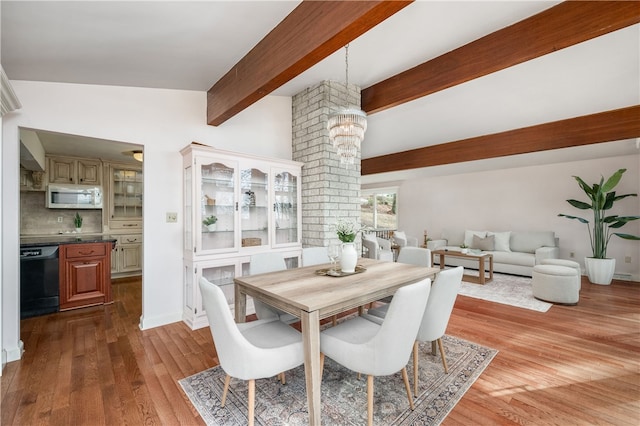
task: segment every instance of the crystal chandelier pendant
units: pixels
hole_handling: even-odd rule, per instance
[[[356,158],[365,134],[367,127],[366,113],[363,111],[354,107],[347,107],[345,108],[340,108],[328,118],[327,127],[329,134],[329,138],[336,150],[342,164],[349,165],[355,164],[355,158]],[[346,87],[348,90],[348,46],[347,44],[345,57],[346,67]]]

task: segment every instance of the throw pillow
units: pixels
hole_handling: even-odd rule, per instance
[[[478,249],[484,251],[494,251],[494,237],[493,235],[485,237],[486,238],[481,238],[474,234],[472,241],[471,249]]]
[[[464,243],[467,247],[471,247],[473,242],[473,236],[475,235],[479,237],[480,238],[484,238],[486,235],[486,231],[478,231],[466,230],[465,232]]]
[[[506,232],[487,232],[487,236],[493,235],[495,239],[494,242],[494,251],[500,251],[511,252],[510,246],[510,242],[511,232],[510,231]]]

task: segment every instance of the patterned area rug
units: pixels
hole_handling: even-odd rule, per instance
[[[449,370],[449,374],[444,373],[440,357],[431,355],[431,344],[427,343],[420,346],[420,371],[419,394],[415,400],[415,411],[410,411],[405,389],[400,373],[384,377],[376,377],[374,381],[374,425],[438,425],[447,415],[489,364],[498,351],[450,336],[443,336]],[[220,407],[225,374],[220,367],[215,367],[178,381],[207,425],[247,425],[247,382],[232,379],[225,408]],[[366,423],[367,417],[366,377],[357,378],[357,374],[326,358],[322,386],[322,423],[328,425],[360,425]],[[256,380],[256,425],[308,425],[304,370],[304,366],[287,372],[285,386],[274,378]],[[412,387],[412,360],[407,367]]]
[[[527,277],[504,274],[498,274],[494,273],[494,280],[483,285],[463,281],[459,294],[471,297],[499,303],[542,312],[548,311],[552,304],[535,299],[532,293],[531,278]],[[472,275],[478,275],[477,271],[465,269],[465,273]]]

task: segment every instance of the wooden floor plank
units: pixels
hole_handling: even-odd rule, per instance
[[[458,296],[446,333],[500,350],[496,357],[443,422],[444,426],[460,425],[637,424],[640,414],[640,284],[616,281],[610,286],[592,285],[584,278],[578,306],[554,306],[544,313]],[[176,381],[217,364],[217,357],[209,329],[191,330],[182,322],[143,331],[138,328],[141,311],[141,279],[117,280],[113,285],[114,304],[82,309],[22,320],[21,337],[26,346],[23,360],[7,364],[2,376],[1,425],[120,424],[161,424],[200,425],[204,423]]]

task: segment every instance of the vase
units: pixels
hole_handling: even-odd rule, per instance
[[[75,230],[76,233],[81,233],[81,229],[80,227],[76,227]]]
[[[207,227],[207,228],[209,232],[213,232],[216,231],[217,227],[216,224],[210,224],[205,226]]]
[[[615,270],[615,258],[607,259],[585,258],[585,271],[591,283],[602,285],[608,285],[611,283]]]
[[[355,268],[357,263],[358,255],[354,243],[343,243],[342,248],[341,258],[340,259],[341,269],[343,273],[351,273],[355,272]]]

